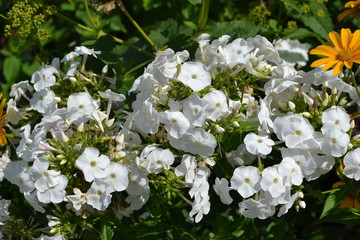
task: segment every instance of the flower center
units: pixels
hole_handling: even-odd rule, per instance
[[[302,132],[300,130],[296,130],[295,133],[295,135],[299,136],[299,134],[300,136]]]
[[[342,51],[340,51],[338,55],[336,57],[337,60],[341,61],[345,61],[351,58],[352,56],[350,51],[344,50]]]
[[[248,184],[249,182],[250,184],[250,179],[249,178],[245,178],[243,181],[243,182]]]

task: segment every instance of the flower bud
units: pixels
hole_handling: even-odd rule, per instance
[[[77,131],[82,132],[84,131],[84,123],[82,123],[77,127]]]
[[[215,132],[217,133],[221,133],[225,132],[225,129],[220,126],[216,124],[215,127]]]
[[[312,115],[308,112],[303,112],[299,114],[306,118],[310,118],[311,116]]]
[[[301,208],[305,209],[306,208],[306,204],[305,201],[299,201],[299,203],[298,203]]]
[[[350,123],[350,127],[352,130],[355,126],[355,121],[353,120],[352,119]]]
[[[105,65],[102,70],[102,74],[105,75],[107,73],[108,69],[108,65]]]
[[[69,80],[72,82],[76,82],[77,80],[75,77],[71,76],[70,75]]]
[[[289,106],[290,110],[293,110],[291,111],[295,110],[296,106],[292,101],[289,101],[288,104],[288,108]]]
[[[237,128],[240,127],[240,126],[239,122],[235,121],[232,123],[233,126]]]

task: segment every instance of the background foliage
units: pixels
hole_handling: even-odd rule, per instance
[[[42,62],[50,63],[52,58],[61,57],[76,46],[84,45],[102,51],[99,62],[89,59],[93,72],[100,72],[103,64],[107,64],[117,72],[120,92],[125,94],[137,76],[142,73],[144,67],[153,60],[155,51],[169,47],[176,51],[187,49],[192,54],[198,45],[191,39],[201,33],[208,32],[213,39],[226,34],[233,38],[245,38],[260,35],[267,37],[270,41],[281,38],[299,39],[302,43],[308,43],[313,47],[328,41],[327,33],[347,26],[353,30],[359,28],[360,22],[355,19],[339,24],[336,19],[346,1],[306,0],[274,0],[264,1],[226,0],[174,0],[170,1],[154,0],[135,0],[123,2],[130,15],[150,38],[150,42],[143,37],[123,11],[116,7],[109,15],[96,10],[101,3],[95,4],[86,0],[37,1],[23,0],[16,1],[0,0],[0,90],[7,98],[11,84],[31,78],[32,73],[40,67]],[[320,190],[312,190],[310,184],[305,190],[308,194],[305,199],[308,208],[297,213],[294,208],[282,218],[272,218],[265,220],[256,220],[246,219],[237,214],[237,205],[231,206],[226,210],[221,202],[213,203],[211,212],[198,224],[186,221],[188,214],[185,209],[186,203],[179,198],[169,201],[161,195],[161,184],[154,185],[158,187],[145,207],[152,215],[141,222],[139,214],[120,220],[110,214],[91,216],[87,219],[69,218],[60,207],[53,214],[68,223],[69,231],[80,232],[75,238],[90,239],[184,239],[308,239],[316,240],[327,239],[357,239],[360,210],[337,208],[347,194],[347,190],[331,191],[331,185],[339,180],[334,172],[312,183]],[[18,217],[17,223],[1,230],[18,232],[13,239],[36,237],[40,236],[38,229],[47,225],[47,219],[33,211],[23,199],[22,195],[11,190],[10,184],[3,181],[0,185],[0,192],[3,198],[12,199],[11,214]],[[321,193],[330,190],[330,194]],[[80,226],[84,229],[73,229]]]

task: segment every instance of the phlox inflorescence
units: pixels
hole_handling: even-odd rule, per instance
[[[239,38],[230,42],[230,36],[223,36],[210,42],[208,34],[201,34],[196,40],[200,45],[191,61],[187,51],[175,52],[171,48],[158,52],[153,61],[135,81],[128,93],[136,95],[131,105],[132,111],[122,111],[122,117],[114,117],[112,102],[124,102],[127,98],[112,88],[114,78],[106,77],[107,66],[102,75],[84,72],[88,55],[96,56],[101,53],[84,47],[78,47],[61,60],[55,58],[51,65],[45,65],[33,75],[31,82],[22,82],[12,87],[8,108],[10,118],[8,124],[19,138],[16,151],[18,161],[8,161],[2,166],[5,178],[19,187],[20,191],[37,211],[46,212],[50,203],[64,203],[77,215],[85,216],[98,211],[104,211],[111,208],[120,218],[142,208],[159,185],[163,186],[167,199],[181,197],[190,205],[189,217],[199,223],[211,210],[211,202],[219,196],[222,204],[236,206],[244,217],[264,219],[275,215],[282,216],[294,205],[297,209],[306,206],[303,200],[302,184],[316,179],[332,170],[337,159],[344,162],[344,176],[359,180],[357,139],[351,135],[354,125],[348,112],[359,100],[355,89],[330,71],[323,72],[318,68],[308,72],[297,70],[296,66],[303,66],[307,59],[307,46],[295,41],[277,41],[277,48],[264,37],[260,36],[246,39]],[[35,124],[19,126],[20,118],[38,116]],[[281,58],[285,52],[300,54],[299,60]],[[63,91],[66,84],[83,87],[74,88],[74,92]],[[27,101],[28,108],[16,107],[20,101]],[[87,89],[91,86],[98,86],[94,92]],[[61,65],[66,65],[67,72],[63,72]]]

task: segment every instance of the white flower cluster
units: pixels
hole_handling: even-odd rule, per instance
[[[13,85],[7,110],[9,123],[16,127],[23,117],[35,112],[37,118],[29,119],[30,123],[12,132],[20,138],[16,151],[19,161],[6,162],[5,179],[16,185],[35,209],[44,213],[47,204],[68,202],[67,206],[78,214],[95,210],[104,211],[112,204],[117,216],[127,216],[134,210],[139,210],[147,201],[151,195],[149,177],[171,172],[189,189],[187,202],[192,206],[189,216],[195,216],[195,222],[199,222],[210,210],[211,183],[212,169],[218,166],[227,165],[235,168],[226,179],[227,172],[216,177],[212,188],[224,204],[233,204],[234,194],[239,194],[242,200],[238,204],[240,211],[245,217],[264,219],[274,215],[278,209],[277,217],[285,214],[294,205],[305,208],[301,186],[304,180],[311,181],[330,171],[335,163],[335,158],[344,159],[344,176],[360,180],[360,148],[352,150],[355,137],[350,136],[354,125],[345,109],[360,103],[355,88],[328,72],[315,69],[309,72],[297,71],[295,65],[303,66],[307,59],[307,47],[296,41],[282,42],[281,54],[296,54],[296,61],[284,60],[277,49],[266,38],[259,36],[253,38],[229,40],[229,35],[210,42],[208,34],[202,34],[195,40],[200,44],[192,61],[187,51],[175,52],[170,49],[157,53],[156,58],[135,81],[129,92],[136,94],[136,100],[132,102],[132,112],[128,112],[124,120],[112,118],[112,102],[125,100],[125,96],[114,92],[114,88],[96,92],[87,91],[86,87],[75,93],[59,96],[61,83],[75,84],[81,82],[93,85],[105,80],[110,86],[114,85],[115,78],[106,77],[107,66],[101,75],[84,73],[87,56],[101,53],[84,47],[78,47],[61,60],[55,58],[51,65],[43,65],[41,69],[33,74],[30,84],[26,81]],[[122,192],[125,201],[120,203],[111,198],[114,192]],[[17,108],[17,101],[28,101],[31,108]],[[82,62],[77,62],[78,56],[83,56]]]

